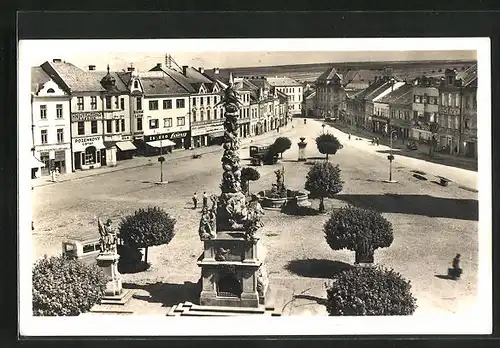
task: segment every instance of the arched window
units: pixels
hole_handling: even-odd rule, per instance
[[[47,90],[47,93],[55,93],[54,89],[50,88]]]
[[[134,88],[137,88],[135,89],[139,88],[138,81],[134,81]]]

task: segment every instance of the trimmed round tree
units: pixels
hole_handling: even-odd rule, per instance
[[[394,315],[409,315],[413,314],[417,306],[416,301],[411,292],[411,282],[405,279],[398,273],[391,269],[385,269],[374,267],[354,267],[338,273],[333,276],[332,280],[327,289],[327,293],[326,308],[330,316],[362,316],[373,315],[377,316]]]
[[[243,167],[241,171],[241,181],[242,191],[249,195],[250,192],[249,181],[255,181],[260,179],[260,173],[255,169],[251,167]]]
[[[316,162],[310,169],[307,175],[305,185],[305,189],[309,191],[311,198],[319,198],[320,200],[319,210],[322,214],[325,211],[324,202],[325,197],[333,198],[335,194],[339,193],[342,189],[344,183],[341,179],[340,174],[341,171],[338,165],[334,165],[329,162]]]
[[[149,207],[146,209],[141,208],[132,214],[122,219],[119,228],[119,232],[124,244],[137,248],[145,248],[145,263],[147,263],[148,255],[148,247],[168,244],[174,236],[174,231],[176,220],[172,218],[162,209],[158,207]]]
[[[76,259],[70,259],[64,256],[47,258],[46,256],[42,259],[37,261],[32,270],[32,274],[33,316],[76,316],[82,313],[89,311],[95,304],[99,303],[105,291],[107,280],[101,268],[94,264],[88,265]]]
[[[326,154],[326,160],[328,160],[328,156],[331,154],[336,154],[337,151],[343,148],[343,146],[340,142],[334,135],[329,133],[319,135],[316,139],[316,143],[318,150],[321,154]]]
[[[378,212],[372,209],[365,208],[349,205],[332,212],[329,219],[325,222],[324,227],[325,238],[329,246],[334,250],[338,250],[347,249],[356,252],[356,263],[373,263],[374,249],[389,247],[394,240],[392,224]]]
[[[291,147],[292,143],[290,139],[287,137],[278,137],[273,144],[275,152],[280,154],[282,159],[282,154]]]

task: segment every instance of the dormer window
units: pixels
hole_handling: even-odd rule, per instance
[[[50,88],[47,90],[47,93],[55,93],[54,89]]]

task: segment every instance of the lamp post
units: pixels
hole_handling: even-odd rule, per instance
[[[393,133],[397,133],[397,131],[396,130],[392,130],[390,133],[390,154],[388,155],[388,159],[390,164],[389,169],[389,180],[388,180],[385,182],[392,183],[396,183],[397,181],[392,180],[392,162],[394,158],[392,151],[392,147]]]
[[[160,142],[160,156],[158,159],[158,160],[160,163],[160,180],[158,183],[158,184],[162,184],[166,182],[163,181],[163,163],[165,160],[164,156],[163,158],[162,143],[162,141],[161,134],[159,138]],[[157,132],[154,133],[158,134]]]

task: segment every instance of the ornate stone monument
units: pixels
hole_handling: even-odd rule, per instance
[[[200,306],[209,306],[260,308],[265,304],[268,287],[267,273],[259,252],[259,237],[255,234],[263,225],[261,218],[264,213],[255,195],[248,203],[241,187],[241,167],[239,153],[238,125],[237,120],[240,103],[231,83],[224,93],[224,97],[219,104],[223,104],[225,110],[224,135],[223,145],[224,151],[221,161],[223,170],[220,196],[211,196],[212,205],[203,209],[199,227],[199,235],[204,244],[204,251],[197,263],[201,270],[201,283]]]
[[[299,151],[298,156],[298,161],[306,161],[307,159],[305,150],[307,145],[308,144],[304,141],[305,139],[306,138],[302,137],[299,139],[301,140],[298,144]]]
[[[115,231],[111,227],[111,221],[109,218],[104,225],[102,224],[100,219],[98,219],[98,226],[100,237],[100,253],[96,258],[98,266],[102,268],[108,279],[104,296],[101,301],[101,304],[117,304],[124,305],[131,297],[133,293],[129,290],[124,290],[122,287],[121,275],[118,271],[118,261],[120,257],[117,251],[117,236]]]

